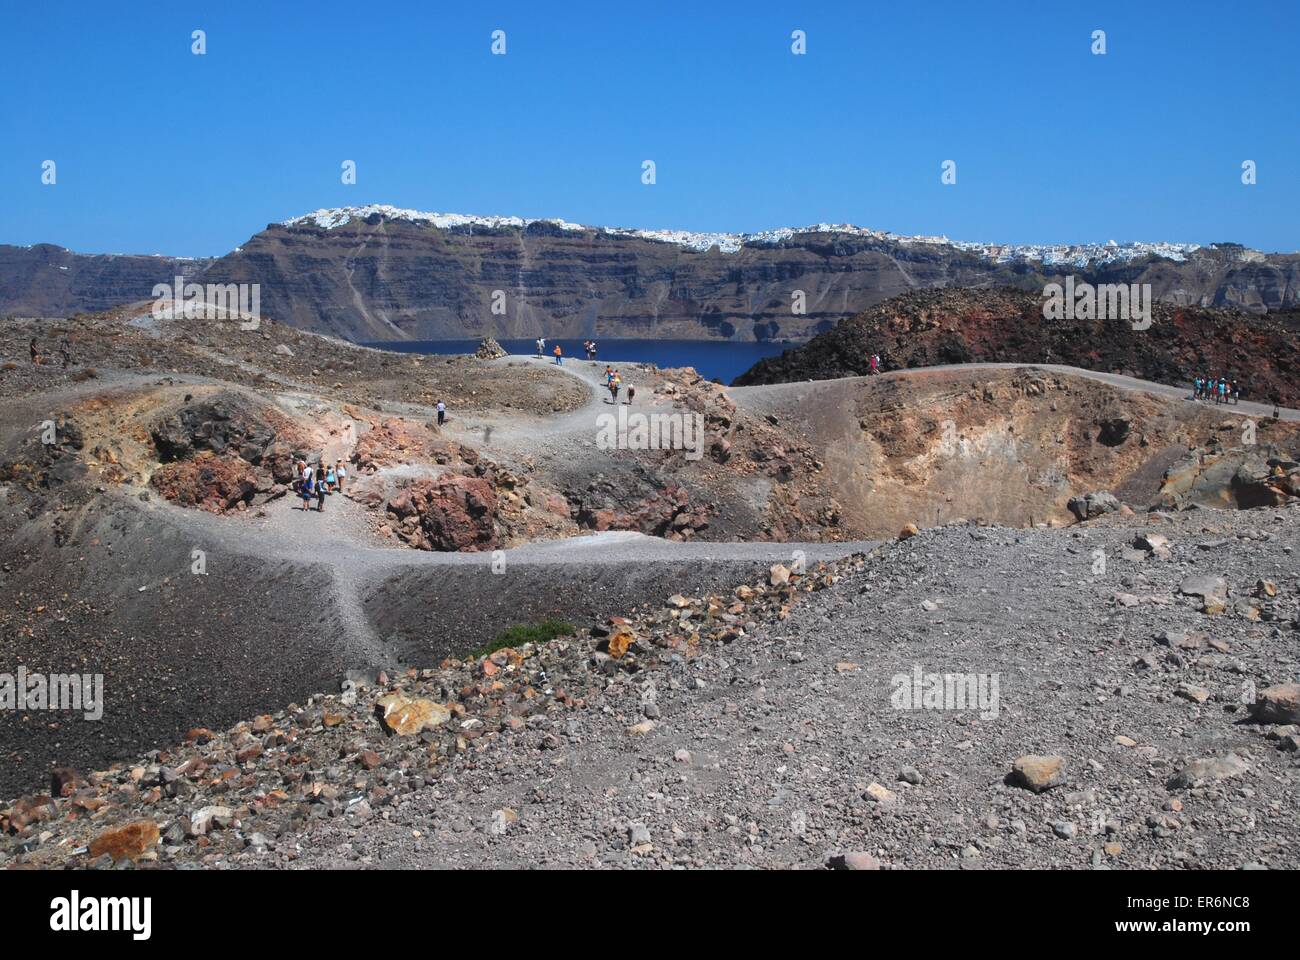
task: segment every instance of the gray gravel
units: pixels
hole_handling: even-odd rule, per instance
[[[305,867],[690,866],[821,868],[841,855],[890,867],[1299,868],[1300,754],[1286,750],[1288,729],[1247,721],[1248,691],[1300,677],[1300,507],[1231,513],[1194,511],[1174,517],[1117,517],[1067,530],[946,527],[885,547],[859,572],[799,603],[790,616],[688,662],[664,653],[659,664],[630,675],[612,671],[600,702],[503,734],[420,790],[400,795],[368,820],[324,820],[305,838],[245,864]],[[918,666],[924,674],[973,674],[998,680],[998,709],[902,709],[890,699]],[[1060,782],[1038,794],[1006,781],[1016,759],[1028,753],[1062,757]],[[1178,588],[1189,575],[1222,576],[1229,586],[1228,610],[1214,617]],[[1136,535],[1152,530],[1169,537],[1169,559],[1131,547]],[[658,718],[650,732],[630,737],[626,729],[649,715]],[[1260,578],[1277,583],[1277,597],[1252,596]],[[1184,685],[1206,691],[1204,702],[1179,694]]]

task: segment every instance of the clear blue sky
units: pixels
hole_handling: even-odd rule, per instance
[[[1293,2],[842,2],[447,3],[442,1],[78,2],[5,0],[0,8],[0,243],[52,242],[81,251],[219,255],[272,222],[331,205],[378,203],[449,212],[555,217],[596,225],[746,231],[827,221],[973,240],[1032,242],[1130,240],[1235,241],[1269,251],[1300,249],[1300,4]],[[340,163],[357,161],[358,185],[340,184]],[[1092,30],[1106,30],[1108,54],[1090,54]],[[792,56],[790,33],[806,30],[808,54]],[[490,54],[490,33],[506,30],[507,55]],[[56,160],[58,185],[41,185],[41,163]],[[193,29],[207,31],[207,55],[190,53]],[[1241,185],[1241,162],[1258,164],[1258,185]],[[940,164],[957,161],[957,185],[941,185]],[[657,163],[656,185],[639,180],[645,158]]]

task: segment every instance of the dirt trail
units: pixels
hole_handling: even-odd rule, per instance
[[[1161,384],[1121,375],[1056,364],[1000,363],[974,363],[911,368],[887,372],[879,375],[729,388],[729,394],[738,405],[759,412],[766,412],[769,401],[797,398],[799,402],[848,389],[852,384],[882,380],[908,379],[933,373],[1008,370],[1040,370],[1088,379],[1124,390],[1140,392],[1171,399],[1191,400],[1191,387]],[[1207,407],[1229,414],[1243,414],[1260,417],[1272,417],[1273,406],[1242,400],[1239,404],[1217,405],[1206,403]],[[1300,409],[1280,408],[1279,420],[1300,421]]]
[[[543,417],[500,413],[489,414],[478,412],[461,419],[456,411],[449,411],[445,432],[454,439],[480,447],[485,453],[528,452],[548,449],[548,444],[558,440],[581,441],[585,439],[594,444],[597,415],[614,409],[602,375],[607,363],[566,358],[562,365],[556,365],[552,359],[513,355],[485,362],[496,366],[522,364],[561,372],[587,384],[591,393],[583,406],[571,412]],[[639,387],[649,379],[630,364],[615,365],[623,378],[624,384],[632,383]],[[625,391],[620,397],[620,403],[627,397]]]

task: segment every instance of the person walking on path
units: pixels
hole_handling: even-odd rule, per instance
[[[620,374],[616,371],[615,372],[611,384],[613,399],[614,403],[617,404],[618,398],[622,383]]]
[[[879,356],[876,354],[872,354],[869,360],[869,371],[872,376],[879,373]]]
[[[326,486],[327,492],[333,493],[336,488],[337,482],[337,478],[335,470],[333,466],[329,466],[326,475]]]
[[[323,508],[326,495],[328,492],[324,479],[324,460],[322,459],[321,463],[317,470],[316,484],[317,512],[323,512]]]
[[[299,495],[302,501],[302,511],[308,511],[310,502],[314,494],[313,483],[314,476],[312,467],[304,462],[302,466],[300,484]]]
[[[446,406],[444,401],[440,400],[436,403],[437,419],[437,425],[440,427],[444,425],[446,413]]]
[[[540,337],[536,340],[537,358],[541,359],[544,355],[545,345],[545,339]]]
[[[555,363],[558,365],[562,365],[563,359],[561,346],[557,343],[554,349]]]
[[[1194,390],[1193,395],[1193,400],[1199,400],[1200,398],[1202,387],[1202,381],[1200,377],[1196,376],[1193,381],[1193,386]]]
[[[632,404],[635,394],[636,389],[634,384],[629,383],[628,387],[627,402],[628,406]]]
[[[31,361],[33,365],[41,365],[41,359],[39,347],[36,339],[32,338],[30,342],[30,347]]]
[[[344,485],[347,475],[347,470],[345,462],[341,458],[336,461],[335,474],[337,481],[337,488],[339,493],[342,494],[344,490]]]

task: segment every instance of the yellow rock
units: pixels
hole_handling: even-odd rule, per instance
[[[893,803],[896,799],[896,795],[891,791],[878,783],[872,782],[866,789],[865,793],[871,799],[879,803]]]
[[[431,700],[420,698],[411,698],[399,693],[393,693],[380,698],[376,703],[376,711],[383,726],[390,733],[402,736],[411,736],[446,723],[450,718],[451,712],[448,708]]]
[[[618,659],[622,658],[627,652],[630,646],[636,639],[635,634],[629,629],[625,627],[618,627],[610,637],[608,643],[608,651],[611,657]]]

